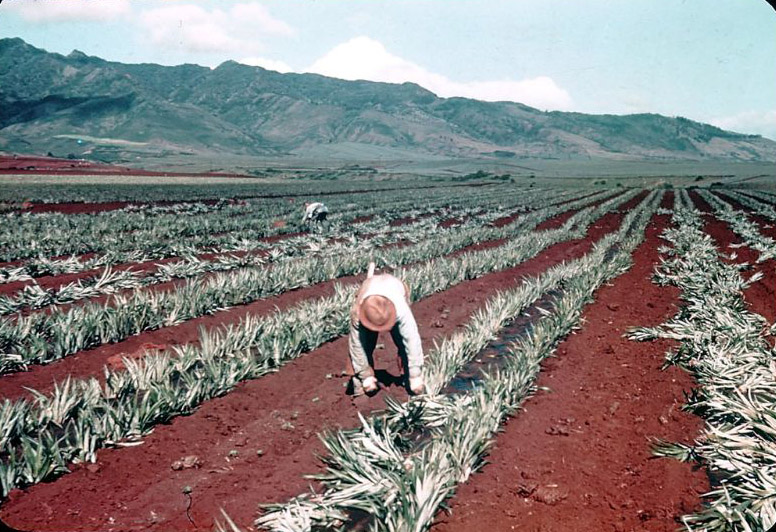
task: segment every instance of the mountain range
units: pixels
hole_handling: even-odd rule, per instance
[[[715,160],[776,161],[776,142],[759,136],[735,133],[684,118],[654,114],[600,115],[540,110],[514,102],[485,102],[463,98],[441,98],[418,85],[339,80],[313,74],[283,74],[230,61],[213,69],[195,65],[168,66],[111,62],[75,51],[66,56],[36,48],[18,38],[0,40],[0,150],[11,152],[68,155],[112,162],[133,162],[146,156],[213,156],[332,157],[341,154],[395,157],[593,159],[638,160]]]

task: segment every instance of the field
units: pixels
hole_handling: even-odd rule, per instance
[[[221,177],[71,175],[65,180],[38,175],[4,176],[0,190],[0,474],[0,521],[13,529],[29,531],[308,530],[495,530],[733,531],[767,530],[776,523],[776,370],[773,348],[776,331],[776,195],[762,175],[623,176],[597,180],[546,175],[499,178],[496,171],[482,179],[281,180]],[[351,397],[346,335],[350,305],[370,261],[406,280],[424,345],[427,394],[411,398],[400,384],[394,344],[383,334],[374,358],[382,391],[373,397]],[[324,200],[332,214],[320,228],[302,225],[303,203]]]

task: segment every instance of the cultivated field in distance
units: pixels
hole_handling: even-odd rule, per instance
[[[72,167],[66,174],[41,171],[0,174],[0,521],[13,529],[34,531],[304,530],[427,530],[442,532],[484,530],[563,530],[762,530],[776,522],[776,366],[774,360],[776,265],[776,190],[766,166],[649,167],[618,166],[618,172],[571,171],[573,165],[555,161],[539,169],[457,166],[426,176],[410,164],[387,171],[361,167],[275,171],[259,177],[160,175]],[[381,391],[371,398],[351,396],[347,336],[350,306],[371,261],[407,282],[424,347],[427,393],[409,397],[399,380],[394,343],[383,333],[374,356]],[[330,216],[320,225],[303,224],[304,203],[324,201]]]

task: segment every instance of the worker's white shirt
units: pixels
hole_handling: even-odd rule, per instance
[[[319,202],[315,202],[310,204],[306,207],[305,215],[305,219],[312,219],[316,212],[316,210],[325,209],[324,204]]]
[[[359,323],[358,314],[359,307],[365,298],[374,295],[379,295],[387,298],[393,303],[396,310],[396,324],[393,328],[397,329],[407,354],[409,369],[423,367],[423,354],[421,340],[416,322],[409,305],[406,285],[399,279],[392,275],[384,274],[367,278],[358,293],[351,314],[351,329],[349,346],[351,359],[355,372],[362,378],[373,373],[368,364],[368,357],[371,353],[366,353],[358,332]]]

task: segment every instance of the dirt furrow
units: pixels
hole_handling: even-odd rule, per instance
[[[302,477],[321,468],[315,457],[323,450],[316,434],[322,430],[358,425],[358,411],[369,412],[382,408],[385,393],[400,398],[407,397],[396,381],[395,347],[384,334],[375,356],[378,375],[386,389],[374,398],[354,400],[345,394],[347,357],[347,338],[339,338],[284,366],[279,372],[244,383],[225,396],[205,403],[191,416],[175,418],[169,425],[159,427],[138,447],[99,451],[97,464],[73,467],[73,472],[53,482],[13,492],[0,512],[2,519],[13,526],[29,530],[209,530],[222,507],[243,527],[248,527],[257,514],[257,503],[283,501],[305,490],[309,482]],[[554,264],[586,254],[595,240],[619,227],[623,214],[611,212],[592,225],[586,238],[557,244],[517,267],[460,284],[444,292],[429,297],[413,305],[426,350],[430,349],[434,338],[448,334],[468,320],[472,312],[498,291],[515,286],[523,276],[539,274]],[[199,458],[200,466],[174,471],[171,463],[189,455]],[[186,514],[188,499],[181,491],[186,485],[192,489],[191,523]]]

